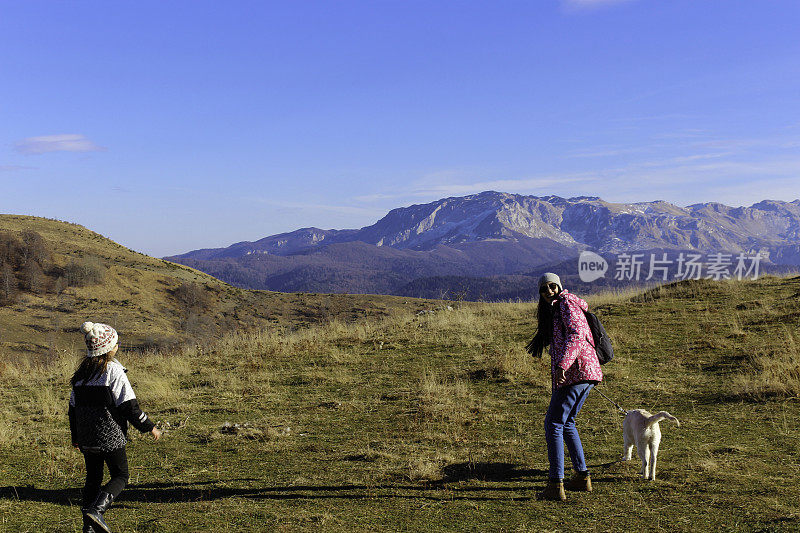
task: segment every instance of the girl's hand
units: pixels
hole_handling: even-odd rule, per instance
[[[565,375],[565,371],[563,368],[558,367],[556,370],[555,379],[555,383],[556,387],[559,387],[564,383],[566,379]]]
[[[155,441],[159,440],[161,438],[162,434],[162,433],[158,428],[154,427],[153,428],[150,433],[151,433]]]

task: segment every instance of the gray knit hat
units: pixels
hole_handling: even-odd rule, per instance
[[[551,283],[556,283],[561,291],[563,288],[560,278],[557,274],[548,272],[544,274],[539,278],[538,286],[540,291],[544,285]]]
[[[105,324],[99,323],[93,323],[88,321],[81,324],[81,330],[84,334],[87,347],[87,357],[94,357],[102,355],[111,351],[118,343],[118,335],[115,329]]]

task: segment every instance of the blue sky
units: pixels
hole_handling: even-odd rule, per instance
[[[489,190],[538,195],[595,195],[614,202],[666,200],[683,206],[706,200],[745,206],[766,198],[792,200],[800,197],[800,5],[797,1],[708,0],[344,1],[12,1],[0,0],[0,212],[35,215],[77,222],[134,249],[159,256],[254,239],[302,227],[353,228],[373,223],[391,208]]]

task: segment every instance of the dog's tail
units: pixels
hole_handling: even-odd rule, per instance
[[[665,411],[662,411],[648,418],[647,423],[647,427],[650,427],[658,422],[663,419],[668,419],[674,422],[680,427],[680,423],[678,419]]]

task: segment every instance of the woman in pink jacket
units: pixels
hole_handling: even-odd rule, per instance
[[[541,358],[544,348],[548,346],[551,358],[552,394],[550,403],[545,419],[545,435],[548,448],[549,470],[549,480],[542,497],[551,500],[566,500],[564,479],[564,444],[566,444],[575,473],[573,477],[566,485],[567,490],[591,491],[591,482],[581,443],[575,423],[575,419],[593,386],[603,378],[598,358],[593,345],[593,337],[583,311],[589,308],[585,301],[563,288],[559,276],[546,272],[539,280],[538,331],[528,346],[529,353]]]

